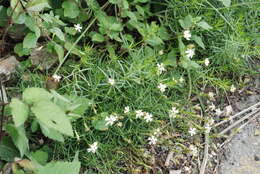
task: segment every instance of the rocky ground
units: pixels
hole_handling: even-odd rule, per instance
[[[253,120],[246,126],[236,135],[232,139],[224,148],[224,152],[221,158],[221,160],[218,174],[260,174],[260,113],[259,111],[256,115],[255,113],[256,119]],[[240,111],[253,105],[260,102],[260,95],[250,95],[252,96],[245,97],[239,101],[234,104],[235,108]],[[255,84],[256,90],[259,90],[259,79],[257,79]]]

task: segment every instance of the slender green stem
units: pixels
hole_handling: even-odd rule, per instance
[[[73,44],[70,48],[65,56],[59,64],[54,73],[55,74],[57,74],[60,69],[70,54],[71,52],[79,41],[80,41],[85,34],[95,22],[97,20],[96,16],[89,24],[88,26],[81,34]],[[101,9],[105,8],[108,4],[108,2],[104,4],[101,8]]]

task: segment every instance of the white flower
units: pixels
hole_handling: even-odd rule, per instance
[[[153,119],[153,117],[152,119],[153,115],[149,113],[145,113],[144,116],[145,121],[147,122],[151,122]]]
[[[219,116],[223,113],[222,112],[219,108],[215,110],[216,115]]]
[[[209,92],[208,95],[210,98],[210,99],[214,99],[214,95],[216,95],[212,92]]]
[[[119,119],[118,118],[116,115],[112,115],[111,113],[111,115],[106,117],[105,119],[106,123],[105,125],[107,126],[108,125],[112,126],[114,123],[115,122]]]
[[[98,142],[94,142],[93,144],[89,145],[90,147],[86,150],[89,152],[95,153],[97,151],[98,147]]]
[[[189,131],[188,131],[191,136],[195,135],[196,133],[196,128],[190,128]]]
[[[191,36],[190,30],[185,30],[183,33],[184,37],[186,40],[190,40]]]
[[[163,63],[159,64],[157,64],[157,70],[159,75],[163,73],[165,70],[166,72],[166,70]]]
[[[55,82],[59,82],[61,78],[62,77],[56,74],[55,74],[51,77],[53,78]]]
[[[205,66],[208,66],[210,63],[209,59],[207,57],[204,61]]]
[[[186,55],[188,58],[192,58],[195,54],[195,50],[193,49],[189,49],[185,51]]]
[[[120,127],[124,126],[123,125],[123,123],[122,122],[118,122],[116,125]]]
[[[163,49],[162,51],[161,49],[159,52],[159,55],[163,55],[164,53]]]
[[[208,122],[209,125],[213,125],[215,121],[212,117]]]
[[[150,136],[148,139],[150,145],[155,145],[157,143],[158,139],[154,136]]]
[[[216,107],[213,102],[209,107],[210,110],[213,111],[217,108]]]
[[[184,83],[185,81],[186,80],[182,77],[180,77],[179,81],[180,83]]]
[[[177,110],[176,107],[172,107],[170,111],[169,112],[169,116],[170,118],[174,118],[177,116],[175,115],[179,113],[179,112],[178,108]]]
[[[108,79],[108,83],[112,86],[116,85],[115,84],[115,79],[109,78]]]
[[[231,85],[230,92],[232,92],[232,93],[236,91],[236,87],[233,85]]]
[[[161,83],[157,86],[163,94],[164,91],[165,93],[165,89],[167,88],[167,85]]]
[[[76,31],[81,32],[82,28],[80,24],[75,24],[74,27]]]
[[[125,114],[130,112],[130,108],[131,107],[127,106],[124,108],[124,112]]]
[[[209,133],[211,129],[212,128],[208,125],[210,124],[206,124],[205,129],[206,133]]]
[[[140,117],[144,116],[145,113],[141,110],[137,110],[135,111],[136,115],[136,118],[142,118]]]
[[[160,128],[156,128],[158,129],[155,129],[154,134],[155,136],[159,136],[161,133],[161,132]]]
[[[190,145],[189,148],[193,156],[198,156],[198,151],[196,146],[192,145]]]
[[[190,167],[185,166],[184,169],[186,172],[190,172],[191,168],[190,170]]]

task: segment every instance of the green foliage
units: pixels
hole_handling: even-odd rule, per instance
[[[145,152],[155,153],[151,150],[161,146],[171,149],[181,149],[174,153],[187,159],[198,159],[186,154],[187,148],[190,144],[198,145],[204,133],[203,124],[207,122],[207,118],[198,117],[201,113],[194,108],[201,104],[197,98],[208,107],[207,91],[216,91],[216,101],[221,98],[221,94],[230,95],[229,90],[232,83],[238,88],[244,85],[243,77],[251,75],[251,70],[246,64],[259,57],[259,51],[256,20],[258,16],[256,2],[231,0],[206,1],[170,0],[166,1],[154,0],[111,0],[107,1],[87,0],[66,0],[62,1],[54,0],[10,0],[2,0],[0,8],[0,31],[7,31],[6,43],[12,37],[11,32],[23,26],[22,37],[15,39],[11,39],[10,50],[14,44],[14,52],[23,60],[19,69],[17,83],[7,91],[17,93],[18,89],[23,90],[22,99],[13,98],[8,108],[13,119],[6,119],[5,132],[12,138],[13,146],[0,143],[0,158],[15,165],[13,173],[79,173],[80,164],[76,159],[72,162],[50,161],[51,160],[70,160],[76,151],[80,150],[79,157],[83,167],[82,172],[87,169],[86,173],[133,173],[132,168],[141,168],[148,172],[153,166],[151,158]],[[31,62],[29,55],[42,49],[57,57],[53,66],[48,69],[37,69]],[[36,87],[43,87],[46,79],[51,80],[58,84],[58,92]],[[161,128],[162,136],[158,136],[158,143],[154,145],[149,144],[148,137],[154,135],[157,128]],[[138,110],[153,114],[153,120],[148,122],[143,117],[135,118]],[[108,125],[106,120],[112,113],[118,116],[113,126]],[[170,118],[169,113],[172,107],[176,107],[179,111],[175,118]],[[191,138],[188,132],[190,127],[195,127],[198,134]],[[97,152],[90,148],[96,141],[98,146]],[[184,168],[180,163],[177,158],[175,167]],[[53,79],[52,74],[63,76],[61,79]],[[14,157],[20,157],[22,161],[14,161]],[[128,112],[123,111],[126,106],[130,108]],[[131,163],[131,169],[124,167]],[[165,85],[165,90],[158,89]],[[10,19],[11,23],[6,22]]]
[[[15,124],[16,127],[18,127],[24,124],[24,123],[27,119],[29,112],[29,107],[24,103],[18,99],[13,98],[10,104],[10,105],[12,112],[13,120]]]

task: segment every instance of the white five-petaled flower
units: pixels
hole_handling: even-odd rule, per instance
[[[107,126],[108,125],[112,126],[114,123],[115,122],[119,119],[118,118],[116,115],[112,115],[111,113],[111,115],[106,117],[105,119],[106,123],[105,125]]]
[[[190,58],[192,58],[195,54],[195,49],[187,49],[185,52],[187,57]]]
[[[124,108],[124,112],[125,114],[130,112],[130,108],[131,107],[127,106]]]
[[[184,37],[186,40],[190,40],[191,36],[190,30],[185,30],[183,33]]]
[[[159,55],[163,55],[164,53],[163,49],[162,51],[161,49],[159,52]]]
[[[223,113],[219,108],[215,110],[216,115],[219,116]]]
[[[155,136],[159,136],[161,133],[161,132],[160,128],[156,128],[158,129],[155,129],[154,134]]]
[[[177,116],[175,115],[179,113],[179,112],[178,108],[177,110],[176,107],[172,107],[170,111],[169,112],[169,116],[170,118],[174,118]]]
[[[74,27],[76,31],[81,32],[82,28],[80,24],[75,24]]]
[[[196,133],[196,128],[190,128],[189,131],[188,131],[191,136],[195,135]]]
[[[89,145],[90,147],[86,150],[89,152],[95,153],[97,151],[98,147],[98,142],[94,142],[93,144]]]
[[[53,78],[55,82],[59,82],[61,78],[62,77],[56,74],[55,74],[51,77]]]
[[[232,93],[236,91],[236,87],[232,84],[230,88],[230,92],[232,92]]]
[[[153,135],[149,137],[148,140],[150,145],[155,145],[157,143],[158,139],[154,136]]]
[[[206,133],[209,133],[211,129],[211,126],[208,124],[206,124],[205,129]]]
[[[210,62],[208,58],[207,57],[204,61],[205,66],[209,66]]]
[[[150,122],[154,119],[153,118],[152,119],[153,115],[149,113],[145,112],[144,114],[144,118],[146,122]]]
[[[157,64],[157,71],[159,75],[162,74],[165,70],[166,72],[166,70],[163,63],[159,64]]]
[[[164,93],[167,87],[167,85],[161,83],[160,82],[158,86],[157,86],[163,94],[163,91]]]
[[[186,80],[182,77],[180,77],[179,81],[180,83],[184,83],[185,81]]]
[[[136,118],[142,118],[140,117],[144,116],[145,113],[141,110],[137,110],[135,111],[136,115]]]
[[[116,85],[115,84],[115,79],[109,78],[108,79],[108,83],[112,86]]]

